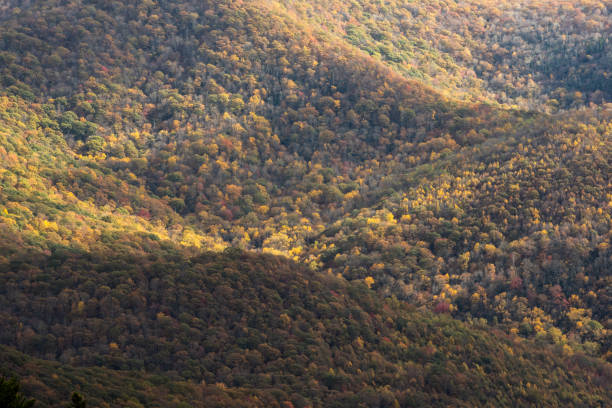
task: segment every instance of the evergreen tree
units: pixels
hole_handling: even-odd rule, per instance
[[[77,392],[73,392],[71,398],[71,403],[68,408],[86,408],[86,402],[82,396],[78,393]]]
[[[36,400],[32,399],[27,399],[20,391],[20,385],[18,380],[14,378],[8,379],[0,376],[0,407],[5,408],[28,408],[34,406]]]

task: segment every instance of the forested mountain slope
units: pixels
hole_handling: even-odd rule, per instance
[[[327,362],[312,372],[302,352],[313,340],[328,353],[338,328],[325,327],[324,341],[296,336],[299,360],[270,365],[249,360],[239,328],[262,330],[267,297],[237,313],[199,316],[187,300],[212,292],[214,309],[217,296],[250,300],[258,281],[232,286],[252,273],[244,258],[258,265],[258,272],[321,283],[280,289],[280,299],[292,299],[292,289],[323,298],[324,313],[312,312],[313,304],[297,303],[317,320],[340,319],[341,312],[322,287],[340,285],[334,292],[367,310],[360,298],[372,299],[390,332],[377,327],[367,341],[398,377],[373,383],[374,388],[388,384],[397,403],[477,404],[471,397],[503,386],[467,375],[475,388],[467,393],[434,387],[422,376],[412,382],[414,401],[402,394],[408,361],[416,361],[396,350],[402,329],[394,326],[399,314],[409,313],[418,333],[426,322],[482,333],[487,346],[507,336],[509,348],[544,347],[536,368],[504,361],[500,372],[542,373],[554,370],[544,361],[554,354],[563,370],[578,370],[575,379],[546,384],[542,404],[558,405],[570,397],[554,390],[576,387],[571,396],[590,406],[610,397],[582,373],[590,363],[604,379],[610,365],[583,356],[610,359],[612,189],[610,182],[611,121],[609,64],[610,2],[468,2],[177,1],[34,0],[2,9],[0,31],[0,259],[5,294],[3,342],[28,354],[72,365],[151,371],[173,379],[225,383],[229,388],[266,389],[268,401],[333,398],[348,404],[366,381],[363,366],[338,382],[321,372],[340,367]],[[182,313],[232,328],[223,340],[241,350],[188,349],[187,337],[206,342],[210,333]],[[514,382],[498,405],[532,401]],[[307,373],[316,383],[316,395],[305,397],[304,385],[286,373]],[[165,294],[159,282],[177,282],[187,284],[186,292]],[[260,253],[249,255],[232,250],[224,255],[200,254],[229,247]],[[247,362],[251,371],[273,376],[260,383],[244,373]],[[131,334],[118,339],[114,328],[131,324]],[[298,312],[281,302],[278,306],[292,321]],[[429,315],[426,310],[464,320],[465,324]],[[391,339],[392,351],[380,351],[382,336]],[[147,347],[156,347],[157,361],[146,361]],[[226,362],[227,353],[242,354],[237,364]],[[466,357],[450,348],[454,365]],[[240,393],[217,391],[225,398],[240,398]],[[271,384],[278,385],[289,397],[278,397]],[[426,341],[452,341],[433,333]],[[489,361],[499,352],[483,346]],[[126,304],[127,292],[144,291]],[[262,254],[286,256],[298,265]],[[150,319],[144,327],[132,326],[140,318]],[[427,363],[413,371],[425,376]],[[405,362],[391,367],[399,354]],[[421,309],[411,312],[405,301]],[[202,287],[189,286],[193,277]]]
[[[546,110],[574,107],[590,102],[599,103],[612,100],[612,79],[608,68],[612,65],[611,21],[612,1],[511,1],[471,0],[421,1],[417,2],[391,0],[376,2],[364,0],[352,1],[292,0],[285,3],[288,9],[300,17],[321,25],[377,58],[392,65],[408,76],[421,79],[439,89],[477,99],[488,99],[507,104]]]
[[[43,403],[61,400],[61,392],[77,386],[97,404],[102,400],[113,406],[130,399],[146,406],[182,401],[190,406],[351,406],[473,406],[485,403],[497,406],[540,405],[606,405],[612,396],[606,387],[612,374],[609,365],[556,347],[539,346],[499,332],[489,333],[487,326],[467,325],[447,317],[421,312],[397,300],[385,301],[363,283],[351,283],[332,275],[318,274],[284,259],[268,255],[250,255],[236,250],[187,257],[175,248],[135,236],[126,239],[144,249],[129,249],[119,240],[96,253],[56,248],[49,255],[32,250],[14,256],[10,265],[0,265],[4,286],[2,294],[1,342],[14,345],[24,353],[62,362],[65,366],[32,363],[19,367],[24,358],[4,348],[0,355],[18,373],[27,377],[25,385]],[[134,393],[102,378],[116,371],[127,380]],[[137,380],[129,372],[145,370],[149,375]],[[105,370],[80,369],[73,366],[103,366]],[[155,389],[160,386],[171,394],[166,397]],[[56,374],[68,377],[60,383]]]

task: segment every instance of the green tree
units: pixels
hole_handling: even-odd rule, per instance
[[[77,392],[73,392],[71,398],[71,403],[68,408],[86,408],[86,402],[82,396],[78,393]]]
[[[0,407],[5,408],[27,408],[31,407],[35,404],[35,400],[26,398],[20,391],[20,385],[18,380],[14,378],[8,379],[0,376]]]

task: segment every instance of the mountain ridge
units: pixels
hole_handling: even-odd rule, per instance
[[[610,398],[571,358],[594,364],[605,379],[611,357],[610,282],[612,111],[606,102],[608,43],[602,42],[588,57],[578,52],[570,75],[557,63],[557,47],[542,49],[541,61],[553,61],[533,68],[533,84],[504,97],[488,76],[505,78],[497,85],[527,84],[526,44],[558,40],[525,28],[551,6],[540,2],[529,7],[472,2],[463,9],[453,2],[332,2],[324,11],[318,2],[255,1],[37,1],[6,15],[0,33],[0,267],[12,290],[6,294],[22,300],[6,304],[6,333],[14,333],[1,342],[25,353],[59,361],[78,370],[97,365],[103,370],[127,363],[117,356],[139,349],[143,339],[118,339],[97,306],[85,310],[104,324],[97,338],[113,338],[97,347],[94,360],[56,340],[62,333],[82,329],[86,299],[104,300],[111,313],[131,314],[124,290],[148,288],[144,273],[161,273],[171,286],[192,268],[202,268],[203,291],[215,287],[205,279],[220,273],[228,281],[218,294],[225,302],[210,301],[222,311],[232,301],[236,281],[252,278],[245,259],[302,285],[303,275],[324,285],[340,285],[334,295],[316,288],[324,313],[341,320],[342,297],[357,302],[379,296],[381,319],[393,326],[397,313],[414,313],[416,327],[430,320],[468,332],[482,330],[465,347],[483,347],[483,362],[501,382],[506,372],[515,370],[510,356],[496,370],[490,346],[499,334],[510,348],[543,347],[538,365],[523,369],[534,374],[558,357],[558,365],[576,373],[577,384],[558,378],[557,386],[581,388],[569,397],[550,384],[536,382],[547,393],[523,392],[524,383],[510,385],[514,396],[496,401],[501,404],[604,404]],[[180,313],[191,307],[187,299],[159,292],[167,310],[150,310],[145,338],[191,368],[179,375],[170,366],[176,362],[159,358],[166,366],[148,365],[173,381],[195,381],[188,373],[206,368],[207,387],[247,359],[250,370],[270,369],[250,354],[257,346],[212,363],[202,355],[189,359],[170,339],[172,330],[194,330],[194,337],[208,334]],[[560,22],[574,16],[566,44],[580,44],[610,30],[605,1],[601,7],[563,2],[551,15]],[[338,397],[339,406],[358,395],[362,373],[313,372],[319,394]],[[307,369],[305,361],[281,367],[278,382],[292,392],[281,398],[274,390],[261,391],[268,403],[301,402],[306,392],[284,376]],[[435,389],[440,401],[478,404],[458,390],[430,384],[422,375],[432,367],[413,367],[414,393]],[[245,330],[256,329],[268,304],[242,289],[238,298],[260,302],[250,310],[251,322],[234,315],[225,322]],[[462,40],[439,24],[475,16]],[[387,376],[393,398],[371,402],[418,404],[400,392],[399,380]],[[499,25],[501,46],[474,27],[486,20]],[[240,380],[233,379],[230,391],[218,391],[225,403],[239,403]],[[23,299],[35,296],[50,307],[42,320]],[[366,340],[379,353],[401,353],[376,335]],[[460,76],[473,69],[470,92],[461,91]],[[561,75],[550,83],[539,74],[549,68]],[[228,345],[239,346],[240,330],[226,335]],[[404,372],[411,363],[382,365],[394,372]],[[520,21],[521,36],[512,38],[511,21]],[[475,387],[491,387],[485,379],[473,377]],[[459,363],[462,355],[449,345],[448,353]],[[295,347],[305,348],[311,339],[303,336]],[[479,59],[482,72],[464,61]],[[49,354],[37,354],[38,341]],[[293,299],[291,289],[279,298]]]
[[[180,380],[189,392],[185,399],[171,389],[172,399],[198,406],[229,406],[248,396],[241,406],[274,406],[286,400],[305,406],[351,405],[359,401],[369,406],[473,405],[487,401],[506,406],[518,404],[603,403],[610,395],[604,389],[611,370],[606,363],[545,346],[535,347],[529,342],[488,329],[483,321],[467,325],[445,316],[435,316],[394,300],[380,300],[364,283],[352,284],[332,275],[321,275],[279,257],[241,253],[235,249],[183,258],[173,247],[161,248],[153,260],[148,249],[131,253],[109,260],[104,253],[86,255],[79,251],[55,249],[50,256],[28,254],[0,267],[6,284],[2,343],[14,343],[8,338],[15,336],[20,352],[62,362],[50,372],[73,372],[67,383],[96,398],[108,398],[110,392],[153,403],[141,392],[132,393],[99,378],[103,388],[94,388],[83,375],[97,373],[116,370],[134,382],[131,372],[144,370],[148,375],[136,387],[150,387],[156,376],[167,376],[164,386],[179,387],[171,382]],[[42,402],[55,399],[49,389],[28,376],[23,386]],[[19,359],[25,358],[4,347],[0,354],[18,374],[24,372]],[[551,364],[552,382],[543,383],[539,364]],[[590,391],[571,395],[562,390],[569,384]],[[31,292],[15,293],[15,287],[31,287]],[[545,393],[533,392],[528,383],[537,384]],[[43,372],[49,377],[50,363],[42,363]],[[11,315],[20,315],[21,325],[12,323]],[[57,384],[57,374],[49,380]],[[137,242],[135,236],[124,242]]]

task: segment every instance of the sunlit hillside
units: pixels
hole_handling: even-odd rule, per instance
[[[485,0],[286,1],[224,0],[32,0],[0,3],[0,375],[21,377],[22,392],[42,406],[65,406],[75,390],[92,406],[445,406],[607,406],[612,396],[605,385],[611,381],[612,154],[611,1],[492,2]]]

